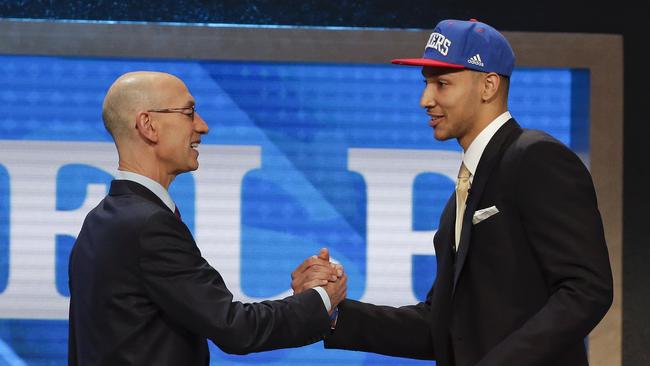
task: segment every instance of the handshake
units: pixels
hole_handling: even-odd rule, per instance
[[[328,294],[331,303],[330,316],[341,301],[345,299],[347,291],[347,276],[344,272],[342,265],[330,262],[329,250],[323,247],[319,252],[318,256],[311,256],[298,266],[291,274],[292,281],[291,286],[295,294],[317,287],[322,287]]]

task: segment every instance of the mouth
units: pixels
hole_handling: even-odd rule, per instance
[[[196,142],[192,142],[190,145],[191,148],[197,150],[200,143],[200,141],[194,141]]]
[[[435,128],[440,122],[444,117],[444,115],[437,115],[429,114],[429,115],[431,118],[428,123],[430,127]]]

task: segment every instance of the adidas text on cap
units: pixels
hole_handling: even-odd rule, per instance
[[[509,77],[512,73],[515,61],[514,53],[510,45],[504,36],[492,27],[484,23],[471,19],[470,21],[452,20],[444,20],[438,23],[429,38],[422,58],[400,59],[391,60],[395,64],[440,67],[464,69],[470,69],[483,72],[493,72]]]

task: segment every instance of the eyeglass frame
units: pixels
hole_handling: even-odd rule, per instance
[[[193,106],[183,107],[170,108],[158,109],[153,109],[147,110],[147,112],[164,113],[179,113],[184,115],[190,117],[193,122],[196,110],[195,105],[191,105]],[[186,110],[191,110],[191,113],[185,113]]]

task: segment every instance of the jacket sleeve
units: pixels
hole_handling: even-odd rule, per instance
[[[434,356],[433,344],[430,327],[431,317],[430,299],[431,291],[430,292],[427,301],[414,305],[400,307],[380,306],[347,299],[338,305],[339,314],[335,330],[324,338],[325,348],[332,348],[370,352],[393,356],[433,360]]]
[[[140,234],[140,270],[145,288],[153,302],[158,305],[167,318],[190,331],[210,339],[225,352],[239,354],[306,345],[321,340],[323,335],[329,328],[329,319],[320,295],[312,290],[280,300],[246,304],[233,300],[233,296],[226,286],[220,274],[205,261],[187,228],[172,215],[160,211],[148,219]]]
[[[577,156],[562,144],[549,138],[540,142],[532,143],[524,148],[518,165],[516,181],[516,197],[525,233],[544,275],[549,293],[548,301],[538,312],[488,353],[477,365],[482,366],[513,365],[552,365],[552,360],[570,347],[580,344],[606,313],[611,304],[613,295],[612,277],[602,223],[590,174]]]

